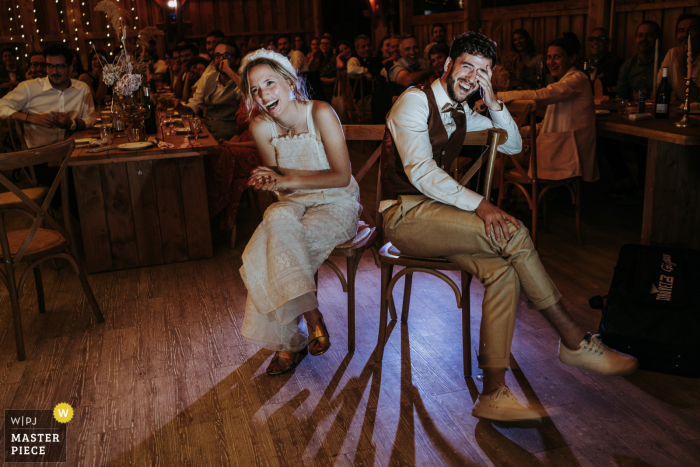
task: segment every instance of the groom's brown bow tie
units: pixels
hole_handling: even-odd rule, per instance
[[[442,113],[450,112],[455,124],[458,128],[465,126],[466,117],[464,109],[461,103],[455,106],[449,105],[443,107]]]

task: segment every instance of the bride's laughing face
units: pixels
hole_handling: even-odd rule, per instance
[[[249,79],[250,91],[254,101],[265,112],[273,117],[278,117],[283,114],[288,107],[291,99],[292,89],[289,83],[287,82],[267,64],[261,64],[253,67],[249,72]]]

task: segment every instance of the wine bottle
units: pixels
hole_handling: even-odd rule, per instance
[[[669,117],[670,104],[672,96],[671,88],[668,77],[668,68],[664,66],[663,71],[662,79],[656,93],[655,110],[654,117],[660,119],[668,119]]]
[[[149,134],[156,134],[158,130],[157,121],[156,110],[156,106],[150,96],[150,90],[148,86],[143,87],[144,94],[144,98],[143,105],[149,112],[148,118],[144,121],[146,133]]]

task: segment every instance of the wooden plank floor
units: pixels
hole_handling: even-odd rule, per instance
[[[379,272],[369,254],[361,262],[357,280],[357,352],[346,354],[346,299],[335,276],[326,266],[320,270],[320,301],[334,346],[321,357],[307,357],[294,373],[272,378],[263,373],[273,352],[248,344],[240,335],[246,295],[239,273],[241,251],[256,225],[251,209],[241,209],[237,249],[229,249],[223,232],[216,233],[213,259],[92,275],[89,279],[107,321],[97,325],[76,278],[65,265],[57,272],[45,264],[43,271],[48,313],[40,316],[31,279],[21,303],[28,360],[17,362],[8,293],[0,291],[0,400],[2,408],[52,408],[59,402],[69,402],[77,411],[68,428],[68,465],[73,466],[269,466],[327,465],[514,466],[700,466],[700,381],[640,371],[630,377],[598,377],[560,364],[556,356],[558,338],[541,315],[520,305],[507,381],[519,399],[545,411],[550,417],[538,428],[499,427],[474,419],[470,414],[480,383],[474,380],[465,381],[461,373],[461,313],[449,288],[433,276],[415,275],[409,324],[392,323],[383,365],[370,359],[378,338]],[[639,240],[641,208],[621,208],[609,203],[600,186],[588,186],[584,198],[585,247],[577,246],[573,226],[573,208],[561,201],[551,203],[551,232],[541,235],[540,252],[545,265],[564,296],[566,305],[590,330],[596,330],[600,312],[587,307],[590,296],[606,293],[620,245]],[[483,287],[476,282],[472,287],[472,340],[477,344]],[[373,207],[375,170],[361,183],[366,204]],[[352,149],[356,171],[369,151],[360,155]],[[402,298],[402,280],[395,291],[397,303]]]

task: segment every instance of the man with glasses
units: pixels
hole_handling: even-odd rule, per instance
[[[277,46],[277,52],[288,58],[295,69],[299,72],[308,72],[308,67],[304,54],[298,50],[292,50],[291,47],[292,41],[289,35],[284,34],[278,37]]]
[[[24,124],[24,135],[29,148],[44,146],[65,140],[72,131],[88,128],[93,125],[95,118],[93,101],[89,86],[81,81],[71,79],[70,74],[73,68],[71,64],[73,55],[69,48],[61,44],[56,44],[47,47],[43,52],[48,76],[22,82],[13,90],[0,100],[0,117],[10,117]],[[31,63],[35,63],[34,56]]]
[[[233,38],[228,38],[218,45],[213,54],[216,72],[204,75],[199,79],[196,91],[186,104],[177,100],[172,101],[177,111],[183,114],[190,114],[201,115],[206,109],[207,127],[217,140],[223,139],[228,140],[235,135],[237,128],[236,113],[240,105],[242,95],[239,87],[241,80],[236,71],[240,63],[241,55],[238,46]]]
[[[690,35],[692,60],[690,98],[691,102],[698,100],[700,81],[700,15],[691,13],[684,13],[679,16],[676,25],[676,33],[677,47],[671,48],[666,55],[658,71],[657,83],[660,83],[664,66],[670,70],[668,76],[673,92],[674,98],[684,102],[686,88],[684,79],[688,73],[687,61],[688,47],[688,39]]]
[[[4,95],[9,91],[15,88],[19,83],[25,79],[25,73],[17,64],[17,59],[15,50],[11,48],[6,48],[2,50],[2,57],[3,65],[0,69],[0,96]]]
[[[589,64],[587,72],[592,86],[596,79],[600,79],[602,86],[604,95],[608,95],[608,87],[612,87],[616,86],[620,68],[622,64],[622,59],[608,50],[609,44],[609,40],[608,31],[604,28],[596,28],[590,34],[587,41],[590,53]]]
[[[26,80],[30,80],[38,78],[44,78],[47,76],[46,65],[46,61],[44,56],[42,52],[32,52],[29,56],[30,62],[30,66],[25,75]]]

